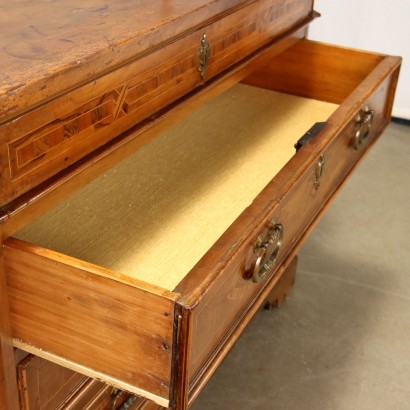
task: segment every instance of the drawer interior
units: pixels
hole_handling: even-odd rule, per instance
[[[283,94],[246,85],[238,84],[145,146],[133,155],[92,182],[76,194],[17,233],[17,238],[109,269],[160,287],[172,291],[199,260],[295,153],[294,143],[316,122],[325,121],[337,108],[336,104]]]

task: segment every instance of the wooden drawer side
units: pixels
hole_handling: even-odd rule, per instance
[[[115,386],[151,399],[164,406],[168,405],[170,390],[171,364],[173,346],[174,294],[151,287],[144,290],[131,283],[120,282],[118,277],[109,278],[109,271],[11,238],[4,245],[4,264],[6,272],[12,322],[12,333],[16,346],[89,376],[103,380]]]

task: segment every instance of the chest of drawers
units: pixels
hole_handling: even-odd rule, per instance
[[[133,5],[124,1],[107,7],[90,0],[80,7],[67,0],[47,9],[42,2],[26,5],[33,15],[30,26],[17,5],[10,11],[7,29],[3,35],[5,68],[0,101],[1,116],[0,139],[2,181],[0,218],[3,244],[2,308],[2,391],[6,408],[18,408],[11,361],[11,345],[49,361],[147,399],[159,406],[184,409],[189,407],[257,309],[281,277],[311,229],[355,165],[375,141],[389,121],[401,59],[306,41],[306,26],[316,16],[311,1],[225,1],[161,2]],[[309,142],[295,150],[294,143],[316,123]]]

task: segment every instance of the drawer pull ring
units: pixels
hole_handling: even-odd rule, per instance
[[[210,46],[208,42],[206,34],[203,34],[202,38],[201,39],[201,45],[198,49],[199,66],[198,69],[202,79],[203,81],[205,78],[205,73],[209,63],[210,51]]]
[[[259,237],[255,246],[255,252],[257,256],[254,267],[252,277],[253,282],[258,283],[265,279],[267,275],[275,263],[283,241],[283,225],[271,223],[268,233],[269,240],[263,241]]]
[[[326,158],[324,154],[320,155],[320,156],[316,166],[315,173],[315,180],[314,184],[316,189],[318,189],[320,185],[320,181],[323,174],[326,160]]]
[[[369,136],[374,117],[374,110],[368,106],[364,106],[356,117],[355,119],[357,127],[358,127],[354,137],[354,141],[353,143],[354,149],[358,150],[363,144],[363,143],[367,138]]]

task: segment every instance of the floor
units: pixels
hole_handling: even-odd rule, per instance
[[[304,410],[356,409],[365,410],[410,410],[410,127],[391,123],[385,134],[363,162],[338,196],[299,253],[298,275],[294,292],[281,309],[259,312],[256,317],[193,406],[192,410],[265,410],[269,409]]]

